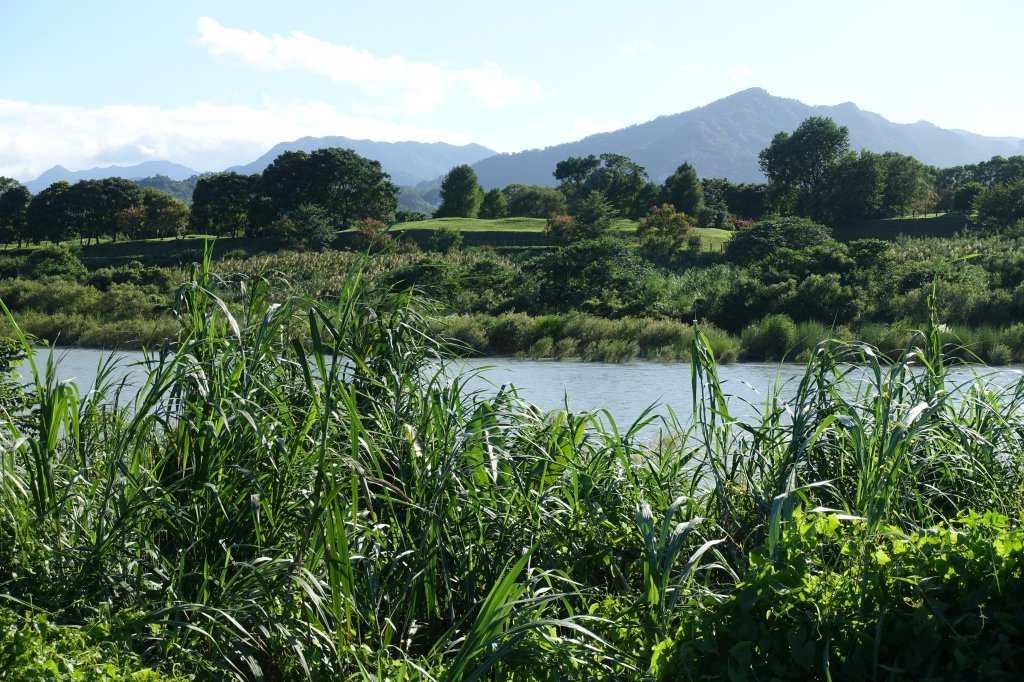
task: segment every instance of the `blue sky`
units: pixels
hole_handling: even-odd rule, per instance
[[[854,3],[793,1],[539,2],[295,2],[232,1],[110,2],[0,0],[0,170],[0,174],[26,180],[57,163],[73,169],[167,158],[203,171],[249,162],[277,143],[306,135],[484,144],[504,152],[541,147],[687,110],[752,86],[812,104],[853,103],[898,122],[926,121],[989,135],[1024,137],[1024,39],[1024,4],[1016,0],[961,2],[891,0]]]

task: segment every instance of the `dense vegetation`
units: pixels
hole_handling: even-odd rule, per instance
[[[369,285],[359,269],[336,273],[336,295],[329,305],[282,293],[281,282],[263,277],[215,278],[206,261],[181,288],[174,304],[177,333],[152,350],[141,384],[122,388],[104,371],[93,390],[56,381],[52,357],[29,358],[26,393],[6,379],[0,467],[0,617],[4,679],[240,679],[677,679],[728,676],[734,679],[1018,678],[1024,667],[1024,533],[1021,529],[1024,384],[996,391],[982,379],[957,388],[944,378],[941,332],[933,317],[890,366],[866,345],[832,343],[815,348],[793,401],[768,398],[761,419],[745,424],[730,417],[708,341],[697,329],[691,336],[694,422],[664,421],[660,439],[648,444],[637,433],[654,416],[617,426],[605,415],[541,414],[510,391],[469,396],[429,336],[416,299]]]

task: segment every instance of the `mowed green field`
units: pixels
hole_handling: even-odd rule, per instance
[[[440,218],[396,224],[392,229],[397,230],[409,229],[430,230],[445,227],[453,228],[465,232],[505,231],[512,232],[543,232],[546,221],[540,218],[513,217],[497,219],[448,218]],[[712,228],[696,228],[703,238],[706,251],[720,251],[731,235],[731,231]],[[619,219],[613,222],[612,230],[622,233],[632,233],[636,228],[636,222],[628,219]]]

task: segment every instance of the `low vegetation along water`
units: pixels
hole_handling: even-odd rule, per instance
[[[51,670],[53,679],[142,680],[177,679],[678,679],[728,676],[734,679],[1018,679],[1024,665],[1024,533],[1019,526],[1024,502],[1024,383],[1000,389],[983,380],[954,390],[935,319],[891,365],[861,344],[820,345],[811,355],[788,399],[769,389],[759,416],[739,418],[726,398],[725,377],[705,336],[696,334],[690,350],[690,393],[696,395],[692,424],[670,425],[656,444],[608,416],[537,411],[506,390],[473,395],[459,377],[436,372],[444,352],[430,338],[414,297],[366,288],[353,271],[332,305],[272,298],[272,287],[255,277],[234,294],[241,303],[231,316],[207,267],[195,270],[175,303],[179,331],[153,352],[154,362],[133,391],[116,393],[113,374],[101,372],[94,392],[78,393],[43,362],[27,367],[28,393],[5,381],[0,484],[0,672],[14,680],[24,671]]]

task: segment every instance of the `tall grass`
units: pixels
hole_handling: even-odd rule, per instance
[[[221,279],[210,273],[208,252],[175,297],[176,335],[149,351],[140,385],[120,385],[108,364],[90,391],[57,381],[53,353],[38,363],[29,353],[30,400],[3,424],[0,466],[0,608],[27,623],[44,616],[62,628],[85,628],[164,671],[207,679],[643,679],[702,660],[686,648],[711,614],[741,596],[766,560],[782,572],[796,550],[806,515],[838,514],[861,524],[857,541],[835,556],[857,556],[836,575],[857,577],[859,621],[868,630],[884,619],[868,597],[879,570],[873,549],[898,534],[910,537],[977,510],[1000,514],[1017,527],[1022,506],[1022,386],[997,392],[981,379],[963,388],[947,385],[941,330],[935,321],[909,341],[892,364],[869,345],[834,342],[814,347],[795,399],[769,391],[759,420],[738,421],[718,381],[715,344],[699,329],[680,337],[672,326],[639,329],[655,343],[686,344],[693,370],[694,421],[646,413],[632,425],[617,425],[608,414],[541,413],[508,388],[493,395],[470,394],[447,366],[445,351],[427,335],[427,312],[414,297],[372,288],[355,266],[340,279],[334,305],[277,296],[278,284],[258,275]],[[590,344],[604,332],[580,319],[571,337]],[[658,442],[646,442],[640,430],[660,419]],[[550,340],[563,319],[535,323]],[[923,598],[932,575],[921,575],[920,608],[936,608]],[[512,318],[503,321],[509,333],[522,332]]]

